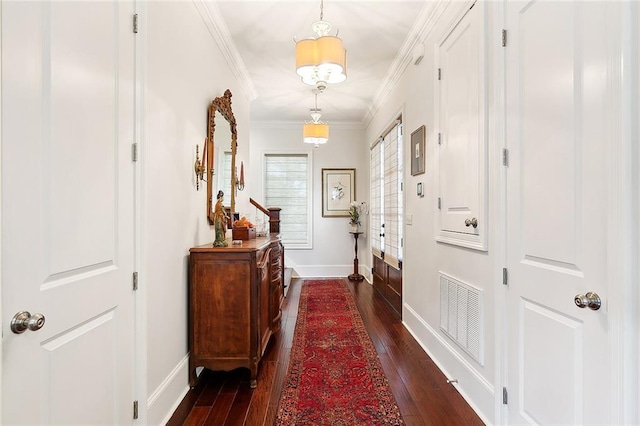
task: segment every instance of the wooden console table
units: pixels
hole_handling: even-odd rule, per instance
[[[362,281],[365,277],[359,273],[358,250],[358,237],[364,232],[349,232],[354,236],[355,246],[354,268],[354,272],[348,276],[348,279],[354,281]]]
[[[189,276],[190,289],[189,296],[189,380],[192,387],[196,384],[196,367],[228,371],[243,366],[251,370],[250,387],[256,387],[258,366],[271,336],[280,329],[281,309],[283,298],[284,269],[283,264],[284,251],[278,234],[273,233],[268,236],[244,241],[242,245],[235,246],[228,239],[228,247],[213,247],[209,244],[190,249]]]

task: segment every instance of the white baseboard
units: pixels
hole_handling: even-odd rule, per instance
[[[452,384],[486,425],[494,424],[495,391],[494,386],[479,373],[468,360],[458,353],[452,345],[448,342],[408,305],[403,304],[403,324],[440,369],[448,379],[457,379],[457,383]]]
[[[188,364],[189,354],[187,354],[170,373],[149,397],[147,403],[147,425],[166,425],[169,420],[188,391],[189,390],[188,379]]]
[[[294,276],[300,278],[316,278],[339,277],[345,277],[353,273],[353,265],[310,265],[306,266],[302,265],[297,265],[294,269]]]
[[[297,265],[293,267],[293,277],[298,278],[316,278],[339,277],[346,277],[353,273],[353,264],[348,265]],[[371,282],[370,266],[361,264],[359,266],[359,273],[363,275],[367,280]]]

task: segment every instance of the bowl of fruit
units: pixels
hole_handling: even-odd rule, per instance
[[[256,238],[256,230],[253,224],[243,215],[241,218],[233,221],[232,232],[232,236],[233,240],[247,240],[251,239]]]

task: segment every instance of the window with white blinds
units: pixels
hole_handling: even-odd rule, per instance
[[[402,158],[402,125],[399,121],[390,132],[384,136],[384,173],[383,177],[384,185],[384,244],[384,262],[398,269],[402,259],[402,224],[403,214],[402,207],[403,203],[402,186],[403,165]]]
[[[222,190],[225,196],[224,199],[227,205],[229,205],[231,197],[231,160],[232,156],[230,151],[226,151],[222,153],[219,169],[219,173],[217,182],[218,190]],[[213,194],[215,199],[216,193]]]
[[[311,248],[311,190],[312,184],[310,172],[311,168],[311,160],[309,154],[264,154],[264,164],[265,202],[266,206],[281,207],[280,220],[280,228],[283,244],[288,248]]]
[[[370,209],[371,221],[371,241],[373,254],[384,258],[385,263],[399,269],[403,256],[402,248],[403,238],[403,186],[402,179],[403,173],[402,148],[403,144],[402,133],[402,124],[400,118],[380,140],[371,147],[371,205]]]
[[[382,178],[383,174],[383,165],[382,161],[384,144],[381,137],[371,148],[370,155],[371,159],[370,186],[370,234],[371,246],[373,254],[379,257],[382,256],[384,240],[383,231],[384,218],[382,206],[382,201],[384,197],[384,187]]]

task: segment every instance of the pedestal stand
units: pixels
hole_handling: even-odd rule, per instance
[[[361,233],[362,235],[362,232],[349,232],[354,236],[355,246],[354,268],[354,272],[348,276],[348,279],[352,281],[362,281],[364,278],[364,276],[358,273],[359,269],[358,260],[358,238]]]

